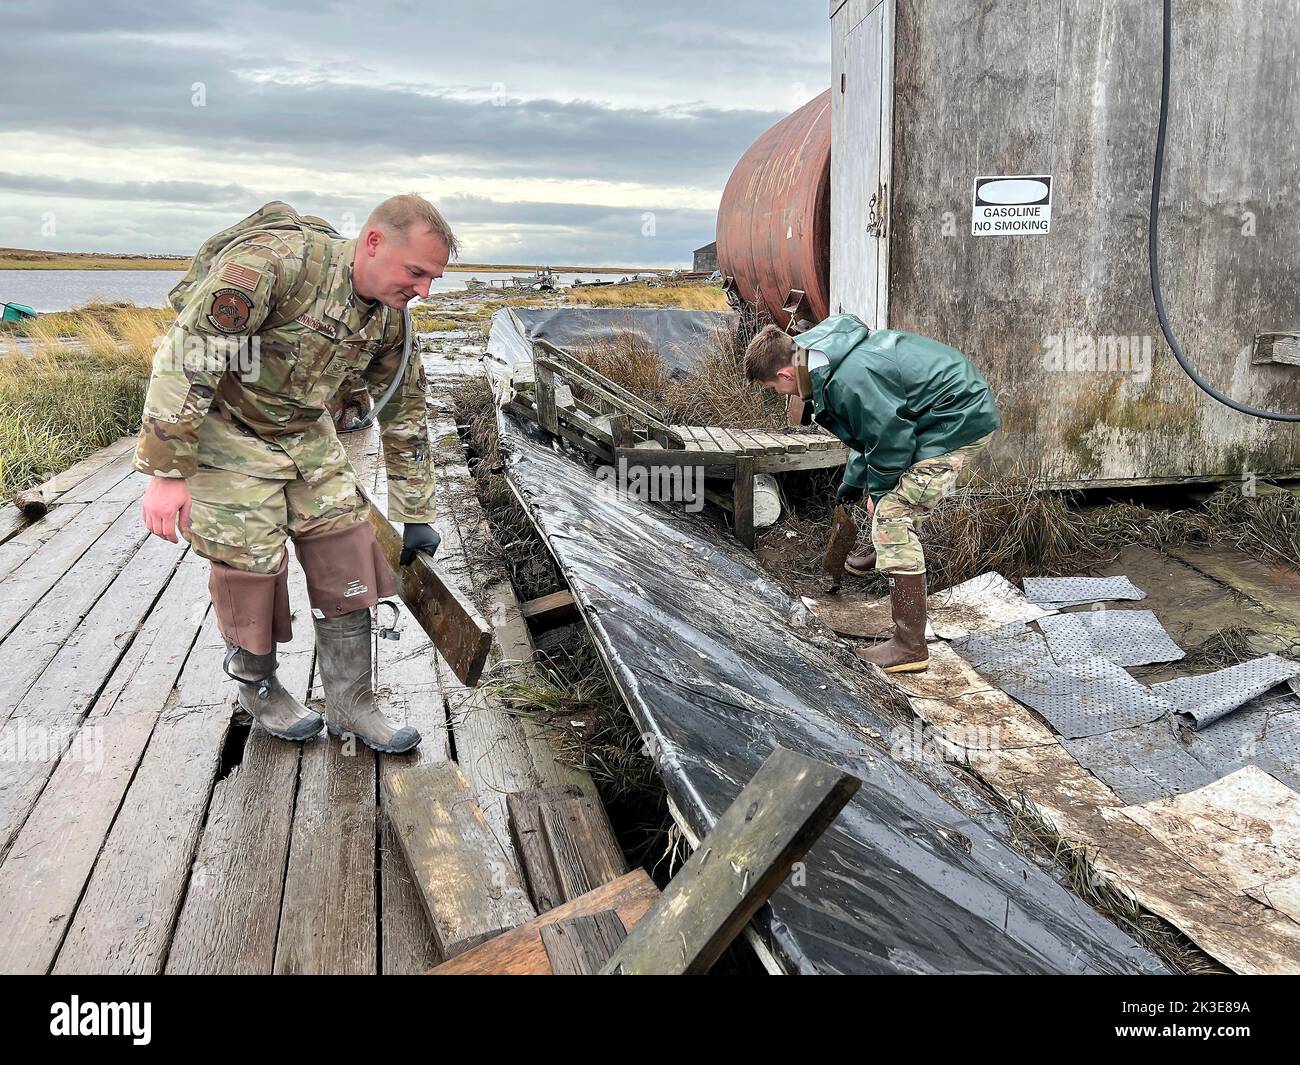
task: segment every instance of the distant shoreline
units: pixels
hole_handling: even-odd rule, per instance
[[[187,270],[191,261],[187,258],[152,257],[95,253],[65,253],[0,247],[0,270]],[[540,268],[540,264],[500,264],[454,263],[448,266],[448,271],[482,273],[534,273]],[[622,274],[667,272],[669,268],[553,265],[549,268],[556,273]]]

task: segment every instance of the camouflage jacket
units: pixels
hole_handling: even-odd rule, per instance
[[[383,394],[400,365],[404,336],[404,316],[377,303],[362,302],[351,286],[355,242],[321,234],[263,231],[236,242],[223,253],[185,305],[155,356],[133,465],[143,473],[166,477],[188,477],[201,465],[262,478],[318,480],[346,466],[348,461],[326,409],[343,381],[360,377],[376,398]],[[426,381],[419,355],[413,351],[403,380],[379,416],[388,481],[389,518],[405,522],[427,522],[433,519],[434,474],[425,411]],[[302,307],[302,293],[316,291],[308,309],[286,323],[277,316],[277,307]]]

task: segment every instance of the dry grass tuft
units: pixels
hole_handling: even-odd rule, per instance
[[[719,327],[700,339],[693,352],[692,367],[686,374],[676,375],[666,366],[657,350],[632,331],[619,331],[573,348],[571,353],[598,372],[662,410],[670,424],[746,429],[784,427],[785,421],[784,404],[774,394],[757,391],[745,380],[742,369],[743,347],[729,329]]]

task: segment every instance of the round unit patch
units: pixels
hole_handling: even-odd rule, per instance
[[[248,295],[234,288],[226,288],[214,293],[207,318],[214,327],[224,333],[237,333],[246,326],[251,316],[252,302]]]

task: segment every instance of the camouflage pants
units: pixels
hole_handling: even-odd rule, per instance
[[[884,495],[875,506],[871,526],[871,539],[877,554],[876,570],[892,574],[920,574],[925,572],[924,552],[915,531],[945,497],[955,490],[959,474],[970,458],[987,445],[993,435],[989,435],[950,453],[921,460],[907,469],[894,489]]]
[[[323,470],[318,480],[265,478],[200,465],[188,482],[193,499],[189,540],[200,556],[252,573],[274,573],[279,569],[288,537],[338,529],[368,519],[368,508],[359,495],[351,466]]]

